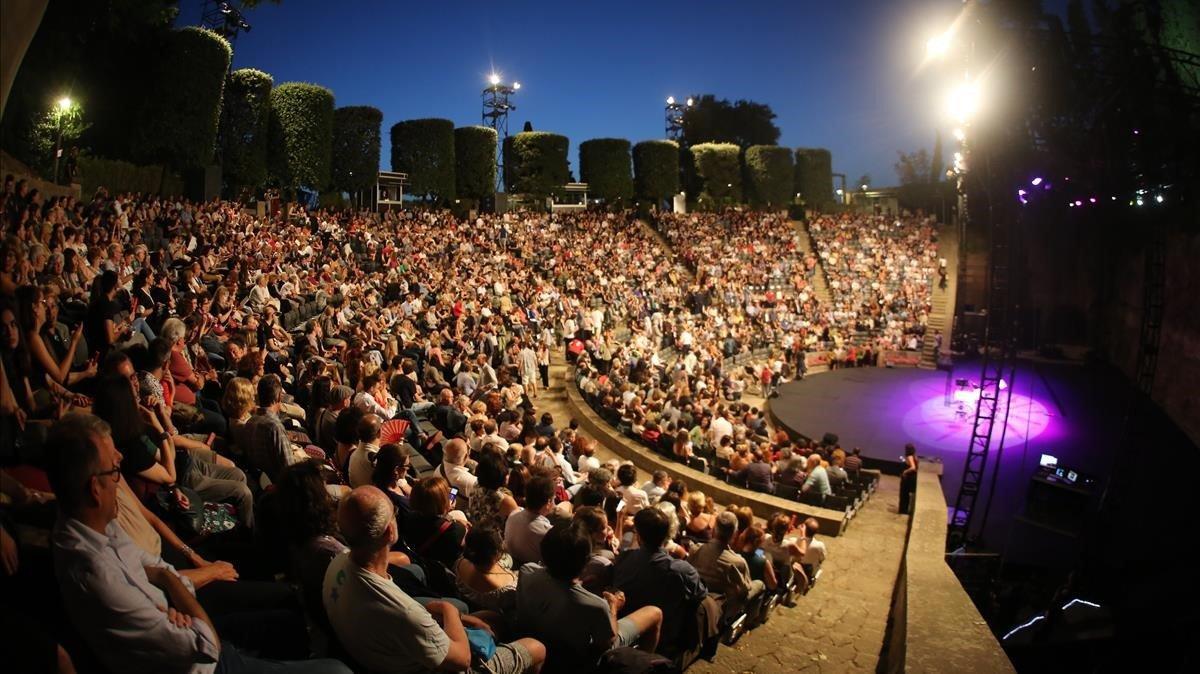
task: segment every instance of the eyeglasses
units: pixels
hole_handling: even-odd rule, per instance
[[[115,483],[120,481],[121,469],[119,461],[111,470],[91,474],[94,477],[112,476],[112,481]]]

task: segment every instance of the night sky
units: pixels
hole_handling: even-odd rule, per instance
[[[571,169],[578,176],[577,143],[595,137],[623,137],[633,142],[664,137],[663,107],[666,97],[705,93],[732,100],[744,98],[766,103],[776,112],[781,146],[827,147],[832,151],[834,169],[853,181],[866,172],[876,186],[895,184],[896,150],[932,149],[935,128],[942,128],[948,161],[951,145],[941,103],[951,75],[946,66],[920,69],[926,40],[951,21],[961,5],[957,0],[849,0],[840,3],[787,0],[772,2],[665,2],[653,0],[579,3],[442,1],[436,2],[286,0],[245,11],[252,28],[235,42],[234,68],[253,67],[269,72],[276,82],[309,81],[332,89],[338,105],[372,105],[384,111],[383,168],[388,168],[391,125],[406,118],[445,117],[459,125],[480,124],[480,91],[493,67],[508,81],[523,83],[509,125],[513,134],[529,119],[535,128],[569,136]],[[199,23],[201,0],[181,0],[180,25]]]

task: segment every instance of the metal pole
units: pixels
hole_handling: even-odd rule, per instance
[[[59,166],[62,149],[63,119],[65,113],[59,109],[58,120],[58,124],[55,155],[53,179],[54,184],[59,184]]]

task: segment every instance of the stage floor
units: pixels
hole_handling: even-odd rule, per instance
[[[906,443],[915,443],[919,456],[942,459],[944,469],[942,483],[948,504],[953,506],[960,485],[974,420],[974,401],[956,402],[953,393],[955,378],[980,379],[978,362],[957,363],[953,372],[904,368],[858,368],[833,370],[784,385],[769,407],[780,424],[793,431],[819,440],[827,431],[838,435],[840,445],[848,451],[859,446],[866,457],[899,462]],[[1099,478],[1109,473],[1120,432],[1125,400],[1125,387],[1108,372],[1079,365],[1023,362],[1017,368],[1006,435],[1000,452],[1000,418],[994,432],[988,470],[996,472],[996,498],[989,514],[985,536],[992,548],[1008,547],[1014,518],[1023,512],[1027,487],[1043,453],[1055,455],[1060,464]],[[976,507],[985,506],[991,490],[985,489]],[[991,484],[992,473],[985,474],[985,484]],[[1097,489],[1103,489],[1103,479],[1097,479]]]

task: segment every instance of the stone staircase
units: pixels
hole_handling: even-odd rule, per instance
[[[811,255],[817,258],[816,272],[812,281],[813,293],[822,305],[827,307],[832,305],[832,300],[824,268],[820,262],[820,258],[805,223],[797,220],[792,222],[796,233],[801,256],[805,257]]]
[[[958,239],[956,227],[948,224],[943,226],[939,234],[939,245],[938,256],[947,260],[947,281],[946,288],[941,288],[939,278],[936,273],[933,279],[931,310],[923,343],[920,367],[924,369],[936,369],[939,357],[936,345],[936,333],[940,332],[942,336],[942,352],[947,353],[950,348],[956,302],[958,279]]]

